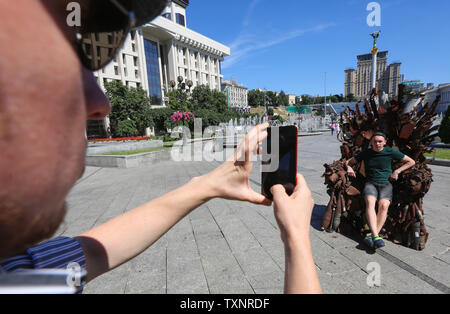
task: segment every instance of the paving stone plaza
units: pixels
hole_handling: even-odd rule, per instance
[[[100,293],[199,294],[253,294],[282,293],[284,277],[284,251],[272,208],[237,202],[215,199],[197,209],[179,223],[149,249],[133,260],[89,283],[83,293],[92,294]],[[368,252],[360,239],[355,239],[336,233],[320,232],[321,217],[329,200],[322,176],[324,165],[340,158],[339,143],[330,133],[318,136],[299,138],[299,171],[304,175],[313,194],[315,205],[311,226],[311,237],[313,253],[323,291],[327,293],[450,293],[450,214],[450,167],[432,166],[434,182],[424,201],[425,222],[430,235],[426,249],[420,252],[386,241],[386,247],[374,253]],[[218,166],[219,162],[176,162],[169,160],[162,160],[155,164],[129,169],[87,167],[84,175],[71,192],[68,198],[69,210],[64,223],[55,236],[76,236],[87,230],[184,184],[193,177],[204,174]],[[366,280],[372,273],[369,264],[374,262],[379,265],[381,274],[380,286],[370,287]],[[251,179],[252,189],[260,191],[260,169],[256,163]]]

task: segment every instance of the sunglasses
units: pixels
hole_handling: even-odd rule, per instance
[[[85,68],[91,71],[97,71],[105,67],[115,58],[122,47],[127,37],[133,29],[146,23],[152,20],[160,14],[166,6],[168,0],[90,0],[85,4],[81,27],[77,29],[75,47],[81,62]]]

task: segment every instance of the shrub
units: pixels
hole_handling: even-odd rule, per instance
[[[139,133],[136,127],[136,123],[134,121],[130,120],[126,120],[122,121],[119,121],[118,124],[117,129],[117,133],[121,136],[135,136]]]
[[[449,144],[450,144],[450,105],[447,110],[444,118],[441,123],[441,126],[439,130],[439,136],[444,143]]]

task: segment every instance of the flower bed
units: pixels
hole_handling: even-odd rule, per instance
[[[192,112],[176,112],[172,114],[171,118],[174,123],[180,122],[180,121],[184,120],[188,120],[196,117],[194,115]]]
[[[89,140],[89,142],[111,142],[130,141],[138,141],[149,140],[152,138],[148,137],[144,137],[140,136],[141,137],[129,137],[117,138],[113,138],[97,139]]]

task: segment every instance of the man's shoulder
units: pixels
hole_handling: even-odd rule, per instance
[[[58,237],[28,249],[21,255],[16,256],[1,260],[0,261],[0,265],[4,271],[10,272],[22,269],[56,269],[67,268],[68,265],[75,262],[79,264],[81,267],[85,268],[86,264],[84,253],[79,242],[75,239],[67,237]]]

